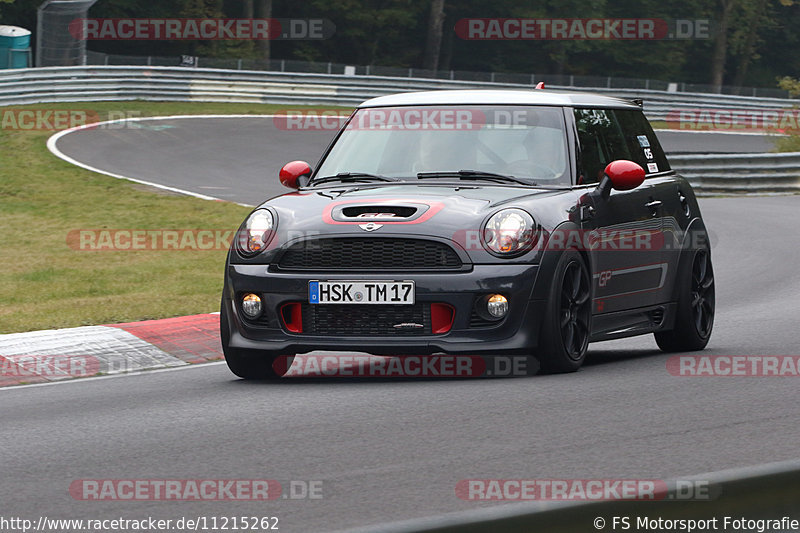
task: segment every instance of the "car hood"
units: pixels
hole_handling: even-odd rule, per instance
[[[528,210],[543,230],[548,231],[563,221],[581,192],[568,189],[541,189],[489,184],[424,184],[348,184],[330,188],[302,190],[271,199],[260,206],[270,208],[277,216],[277,229],[267,252],[255,258],[255,263],[271,262],[282,249],[296,242],[325,236],[366,237],[399,237],[428,238],[452,242],[475,263],[498,262],[479,244],[481,230],[488,217],[503,207],[518,207]],[[526,254],[515,259],[503,259],[503,263],[534,260]]]
[[[310,232],[345,234],[365,234],[363,227],[371,222],[382,226],[373,232],[396,233],[450,237],[456,231],[467,229],[479,229],[487,217],[500,207],[525,207],[535,200],[562,195],[565,190],[540,189],[487,185],[382,184],[378,185],[346,185],[339,187],[300,191],[275,198],[262,205],[274,209],[279,219],[279,231]]]

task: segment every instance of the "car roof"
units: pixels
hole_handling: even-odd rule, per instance
[[[403,106],[445,105],[537,105],[618,108],[626,108],[641,109],[639,106],[628,100],[589,93],[553,91],[532,88],[528,90],[440,90],[402,93],[378,97],[366,101],[357,107],[362,108]]]

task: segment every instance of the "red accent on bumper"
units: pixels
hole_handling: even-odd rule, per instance
[[[452,328],[455,316],[455,310],[450,304],[435,303],[431,303],[431,318],[432,334],[443,334],[449,332]]]
[[[300,303],[287,303],[280,307],[280,315],[287,330],[293,333],[303,333],[302,316],[302,307]]]

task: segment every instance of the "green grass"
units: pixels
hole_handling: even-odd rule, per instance
[[[222,250],[81,251],[68,246],[67,237],[71,230],[92,229],[206,229],[235,230],[249,211],[245,207],[172,194],[83,170],[53,156],[46,148],[46,141],[54,132],[0,130],[0,286],[0,334],[16,332],[155,319],[214,311],[218,309],[226,251]],[[110,112],[124,111],[127,116],[151,116],[185,114],[269,114],[281,109],[299,107],[250,104],[161,103],[141,102],[102,102],[98,103],[21,106],[27,109],[80,109],[96,111],[103,119]]]
[[[775,137],[774,141],[775,147],[774,152],[800,152],[800,135],[795,134],[791,134],[784,137]]]

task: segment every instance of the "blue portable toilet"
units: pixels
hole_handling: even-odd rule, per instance
[[[31,32],[21,27],[2,25],[0,28],[0,69],[11,69],[26,68],[30,66],[31,54]]]

